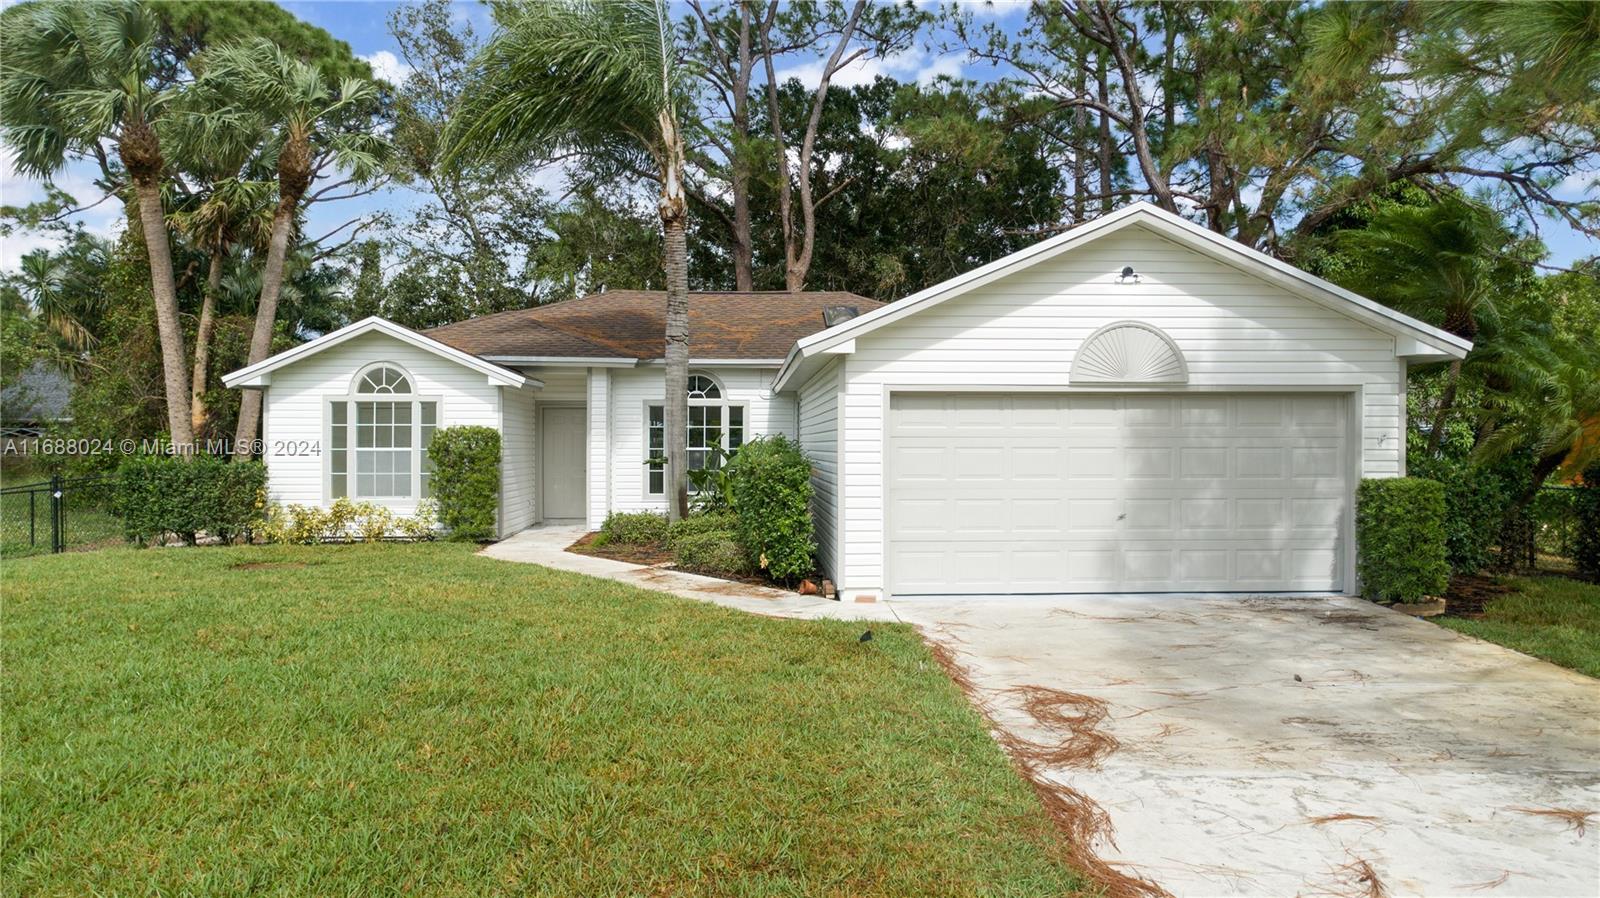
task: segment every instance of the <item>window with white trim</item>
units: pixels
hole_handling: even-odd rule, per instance
[[[692,374],[688,380],[687,462],[690,470],[700,470],[719,463],[711,448],[715,441],[731,456],[744,441],[746,405],[728,402],[721,385],[708,375]],[[647,405],[646,418],[647,494],[652,496],[665,494],[665,425],[663,404]]]
[[[350,396],[331,399],[328,406],[329,445],[328,490],[330,499],[347,497],[357,499],[396,499],[427,498],[431,493],[432,464],[427,451],[438,422],[438,400],[416,395],[413,380],[402,368],[391,363],[377,363],[357,373]]]

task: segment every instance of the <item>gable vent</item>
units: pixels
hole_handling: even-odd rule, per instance
[[[832,327],[846,322],[859,316],[859,308],[855,306],[839,305],[829,305],[823,307],[822,312],[825,327]]]
[[[1125,321],[1106,325],[1089,336],[1079,349],[1074,359],[1069,377],[1070,383],[1187,383],[1188,373],[1184,357],[1174,342],[1158,328],[1139,322]]]

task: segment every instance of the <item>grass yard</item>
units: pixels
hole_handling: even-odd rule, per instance
[[[1513,578],[1507,581],[1515,590],[1489,602],[1481,619],[1454,617],[1435,618],[1436,622],[1457,631],[1518,650],[1594,677],[1600,677],[1600,584],[1587,583],[1560,576]]]
[[[768,620],[574,575],[476,557],[460,544],[107,550],[5,561],[0,876],[9,894],[364,895],[1063,895],[1082,888],[1043,809],[909,627],[874,625],[875,640],[860,644],[861,624]]]

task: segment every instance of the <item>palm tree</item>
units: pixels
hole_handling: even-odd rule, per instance
[[[668,480],[672,488],[668,514],[674,521],[687,514],[687,392],[688,363],[687,206],[684,177],[686,147],[679,123],[684,89],[664,0],[553,0],[543,3],[498,5],[499,29],[474,62],[473,76],[445,134],[442,163],[453,166],[520,160],[528,154],[567,150],[614,155],[657,167],[661,183],[657,207],[663,232],[667,295],[665,317],[665,420]]]
[[[210,416],[205,402],[220,286],[231,251],[236,245],[266,246],[271,224],[271,181],[251,177],[266,137],[266,126],[255,110],[236,108],[204,78],[185,90],[172,115],[177,122],[173,152],[183,171],[199,185],[170,217],[171,226],[209,258],[196,334],[191,381],[191,410],[194,433],[202,434]]]
[[[377,99],[377,86],[368,79],[346,78],[334,90],[317,67],[292,56],[271,41],[259,40],[212,50],[205,63],[205,86],[233,99],[236,115],[257,115],[273,125],[274,133],[267,151],[277,167],[278,200],[272,220],[247,364],[259,363],[270,353],[285,265],[298,214],[314,179],[330,165],[346,171],[351,182],[369,179],[381,162],[382,139],[364,130],[346,128],[342,119]],[[234,448],[235,458],[250,459],[260,421],[261,393],[248,389],[242,397]]]
[[[1345,286],[1472,341],[1486,328],[1494,328],[1500,318],[1495,296],[1506,261],[1504,253],[1512,238],[1489,209],[1453,194],[1423,206],[1394,204],[1381,208],[1364,228],[1336,232],[1333,243],[1349,259],[1350,267],[1339,279]],[[1428,453],[1437,453],[1461,380],[1462,360],[1452,360],[1429,436]]]
[[[7,17],[5,58],[0,73],[0,108],[4,139],[14,153],[19,172],[46,179],[60,171],[70,156],[98,158],[104,171],[111,169],[102,141],[111,142],[131,184],[137,214],[148,255],[162,359],[169,431],[175,448],[186,452],[193,444],[187,362],[161,191],[166,162],[158,129],[171,92],[155,88],[159,62],[155,48],[159,24],[145,6],[133,0],[103,0],[78,4],[41,3],[17,8]]]

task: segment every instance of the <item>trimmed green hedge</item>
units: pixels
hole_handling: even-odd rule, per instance
[[[1600,581],[1600,465],[1594,465],[1584,473],[1581,484],[1575,492],[1574,500],[1577,530],[1575,535],[1573,556],[1578,573],[1591,580]]]
[[[1451,569],[1447,560],[1445,488],[1437,481],[1409,478],[1364,479],[1357,490],[1356,517],[1358,569],[1363,595],[1376,601],[1409,603],[1445,594]]]
[[[748,574],[752,569],[745,550],[732,532],[725,530],[709,530],[682,535],[674,541],[674,563],[680,569],[717,576],[736,576]]]
[[[736,517],[730,512],[707,512],[692,515],[671,524],[668,529],[666,538],[668,545],[674,547],[682,540],[704,533],[718,531],[732,533],[736,530],[737,522]]]
[[[434,433],[427,451],[434,467],[431,492],[438,505],[439,522],[450,531],[452,538],[460,540],[487,540],[496,536],[496,517],[500,479],[501,439],[498,430],[484,426],[454,426],[440,429]]]
[[[773,580],[785,582],[814,573],[815,542],[813,538],[811,465],[798,444],[780,434],[758,438],[742,445],[728,464],[728,493],[737,521],[735,533],[753,567],[765,570]]]
[[[266,466],[259,462],[229,462],[210,456],[140,456],[125,461],[119,468],[114,504],[129,539],[140,544],[157,541],[172,533],[193,546],[202,533],[228,542],[259,526],[265,516]]]
[[[664,541],[668,534],[668,521],[664,515],[652,512],[610,512],[604,521],[595,542],[600,545],[612,544],[635,545],[652,545]]]

